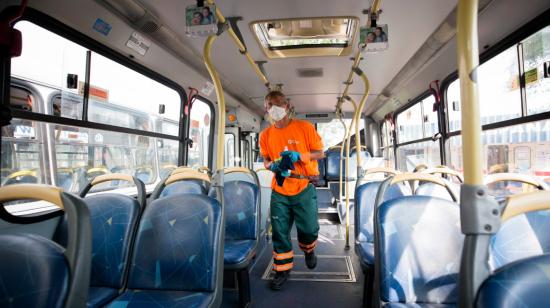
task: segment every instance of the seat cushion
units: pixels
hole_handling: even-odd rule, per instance
[[[109,194],[100,194],[87,197],[84,200],[90,211],[92,230],[92,261],[90,286],[99,287],[107,287],[117,289],[122,288],[124,273],[129,256],[128,255],[130,246],[133,241],[134,233],[140,211],[140,206],[136,199],[124,195],[107,193]]]
[[[255,240],[257,236],[258,216],[259,199],[258,188],[255,184],[243,181],[230,181],[224,183],[223,193],[224,197],[225,225],[225,240]]]
[[[204,185],[200,181],[190,180],[185,180],[181,181],[175,182],[165,187],[160,194],[159,198],[166,197],[175,194],[179,193],[194,194],[206,194],[206,189]]]
[[[137,290],[130,290],[123,293],[107,306],[108,307],[118,308],[123,307],[144,307],[167,307],[198,308],[207,307],[213,301],[213,293],[205,292],[170,291]]]
[[[52,241],[40,236],[27,234],[15,235],[0,235],[0,307],[63,307],[67,296],[70,276],[68,264],[64,255],[64,249]]]
[[[430,304],[424,303],[388,303],[383,306],[385,308],[451,308],[458,307],[458,305],[452,304],[434,304],[428,303]]]
[[[374,244],[369,242],[357,242],[356,245],[356,252],[358,255],[360,259],[361,265],[362,267],[373,266],[375,261],[374,256]]]
[[[481,286],[478,292],[476,302],[476,306],[481,308],[490,307],[547,307],[550,302],[550,277],[548,274],[548,268],[550,268],[550,256],[549,254],[529,258],[514,262],[504,266],[493,273]]]
[[[491,238],[490,249],[490,267],[494,270],[514,261],[546,253],[550,253],[550,210],[531,212],[516,216],[504,222],[496,234]]]
[[[255,247],[256,241],[254,240],[226,240],[224,244],[225,244],[224,249],[224,262],[226,265],[231,264],[238,264],[242,262],[248,258],[252,253],[253,248]]]
[[[118,294],[118,290],[113,288],[101,287],[90,287],[88,296],[87,307],[92,308],[98,307],[102,307],[108,303],[115,298]]]
[[[171,290],[209,292],[213,291],[216,285],[218,268],[217,257],[221,248],[222,222],[222,210],[218,201],[203,195],[195,194],[185,194],[181,193],[155,200],[145,208],[136,237],[129,275],[128,289]]]
[[[409,302],[454,304],[458,303],[458,275],[464,237],[461,231],[459,207],[456,203],[435,197],[419,196],[407,196],[387,201],[380,205],[375,224],[379,236],[375,240],[375,254],[380,257],[380,291],[381,301],[404,303]]]

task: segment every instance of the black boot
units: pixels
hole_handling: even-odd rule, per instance
[[[310,252],[312,253],[305,253],[305,260],[306,264],[309,269],[314,269],[316,266],[317,262],[317,258],[314,251]]]
[[[273,280],[272,280],[270,285],[271,289],[276,290],[280,290],[286,282],[288,279],[290,272],[290,270],[286,270],[288,271],[276,271]]]

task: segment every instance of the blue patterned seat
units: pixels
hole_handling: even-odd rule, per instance
[[[133,237],[140,211],[140,205],[137,200],[126,195],[106,193],[86,197],[84,200],[90,212],[90,220],[92,227],[92,262],[88,307],[101,307],[117,296],[123,287],[130,247],[133,241]],[[66,218],[58,228],[56,237],[59,244],[66,246],[67,233]]]
[[[223,260],[223,215],[219,202],[204,195],[179,193],[153,201],[145,210],[141,219],[131,259],[131,266],[126,291],[109,304],[109,307],[149,307],[154,304],[166,307],[204,307],[217,306],[221,303]]]
[[[225,253],[224,262],[226,267],[237,268],[247,267],[255,251],[256,245],[259,235],[259,217],[258,212],[259,202],[258,189],[255,184],[243,181],[230,181],[224,183],[224,205],[226,225],[225,228]]]
[[[495,271],[481,286],[478,292],[476,302],[476,307],[484,308],[487,307],[500,307],[504,308],[513,307],[547,307],[550,302],[550,277],[548,273],[548,268],[550,268],[550,254],[545,254],[524,259],[514,262],[508,264]]]
[[[453,201],[452,197],[449,193],[446,188],[440,185],[430,182],[426,182],[428,183],[423,183],[418,186],[415,191],[415,195],[421,195],[441,198],[446,200]],[[457,196],[461,195],[457,193],[460,189],[460,187],[454,184],[455,183],[448,182],[449,186],[454,190]]]
[[[355,250],[360,258],[361,264],[364,269],[374,265],[374,211],[376,195],[381,184],[380,180],[364,183],[356,187],[355,198],[356,207],[355,216]],[[385,201],[411,194],[410,190],[407,185],[400,184],[389,186],[385,194],[383,201]]]
[[[341,161],[340,152],[340,148],[328,149],[325,153],[326,167],[326,181],[339,181],[340,175],[340,159]],[[345,170],[342,176],[345,177]],[[345,164],[345,162],[342,163]]]
[[[463,242],[463,235],[460,228],[460,218],[459,207],[456,203],[435,197],[421,196],[406,196],[384,202],[380,206],[376,215],[375,228],[377,235],[375,239],[376,263],[375,271],[379,285],[379,301],[386,303],[391,303],[390,307],[401,307],[395,304],[402,304],[406,307],[441,307],[456,306],[458,302],[458,278]]]
[[[514,261],[546,253],[550,253],[550,210],[544,210],[542,211],[536,211],[516,216],[504,222],[496,234],[491,238],[490,247],[490,256],[489,263],[492,269],[494,270]]]
[[[0,307],[63,307],[69,291],[70,269],[64,254],[65,249],[44,237],[26,234],[14,235],[2,234],[0,238],[1,247],[0,252],[0,279],[2,286],[0,290]]]
[[[196,180],[184,180],[182,181],[175,182],[165,187],[161,192],[159,198],[166,197],[175,194],[183,193],[190,194],[201,194],[206,195],[206,189],[204,185],[200,181]]]

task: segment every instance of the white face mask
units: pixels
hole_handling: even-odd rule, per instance
[[[268,110],[268,112],[269,116],[275,121],[279,121],[283,119],[286,115],[287,114],[286,109],[285,107],[273,106]]]

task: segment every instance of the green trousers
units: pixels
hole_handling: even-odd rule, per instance
[[[311,183],[302,192],[294,196],[286,196],[273,191],[271,196],[270,209],[271,216],[274,264],[275,271],[286,271],[292,268],[294,255],[290,236],[293,223],[296,222],[299,245],[302,250],[307,253],[311,252],[315,249],[319,230],[318,217],[317,197],[315,188]]]

